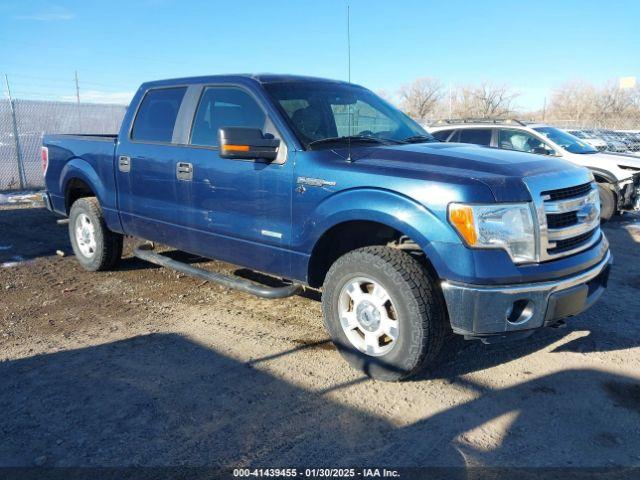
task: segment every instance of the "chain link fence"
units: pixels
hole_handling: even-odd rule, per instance
[[[1,99],[0,104],[0,191],[35,189],[43,187],[40,151],[43,135],[48,133],[65,134],[73,133],[88,134],[104,134],[117,133],[127,107],[123,105],[99,104],[33,100]]]

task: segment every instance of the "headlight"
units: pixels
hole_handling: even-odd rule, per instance
[[[473,248],[500,249],[505,249],[515,263],[536,262],[535,230],[530,206],[526,203],[512,204],[472,205],[454,203],[449,205],[449,220],[468,246]]]

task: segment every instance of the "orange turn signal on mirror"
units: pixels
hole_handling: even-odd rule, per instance
[[[226,144],[228,145],[223,145],[223,149],[225,150],[232,151],[239,151],[244,152],[249,151],[250,148],[249,145],[232,145]]]
[[[478,239],[474,221],[473,211],[471,207],[467,205],[455,204],[451,204],[449,207],[449,221],[467,243],[470,247],[476,244]]]

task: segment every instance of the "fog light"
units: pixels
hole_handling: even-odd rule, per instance
[[[531,319],[534,313],[534,304],[531,300],[525,299],[522,299],[515,301],[511,307],[507,312],[506,318],[509,323],[514,324],[520,324],[525,322]]]

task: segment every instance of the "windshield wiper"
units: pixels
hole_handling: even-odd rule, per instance
[[[425,135],[413,135],[415,136],[410,136],[403,139],[402,138],[402,142],[407,143],[426,143],[437,142],[438,140],[431,136]]]
[[[313,149],[312,147],[320,145],[327,143],[346,143],[350,141],[355,142],[373,143],[386,145],[403,143],[405,142],[392,139],[359,135],[330,137],[313,141],[308,144],[307,147]]]

